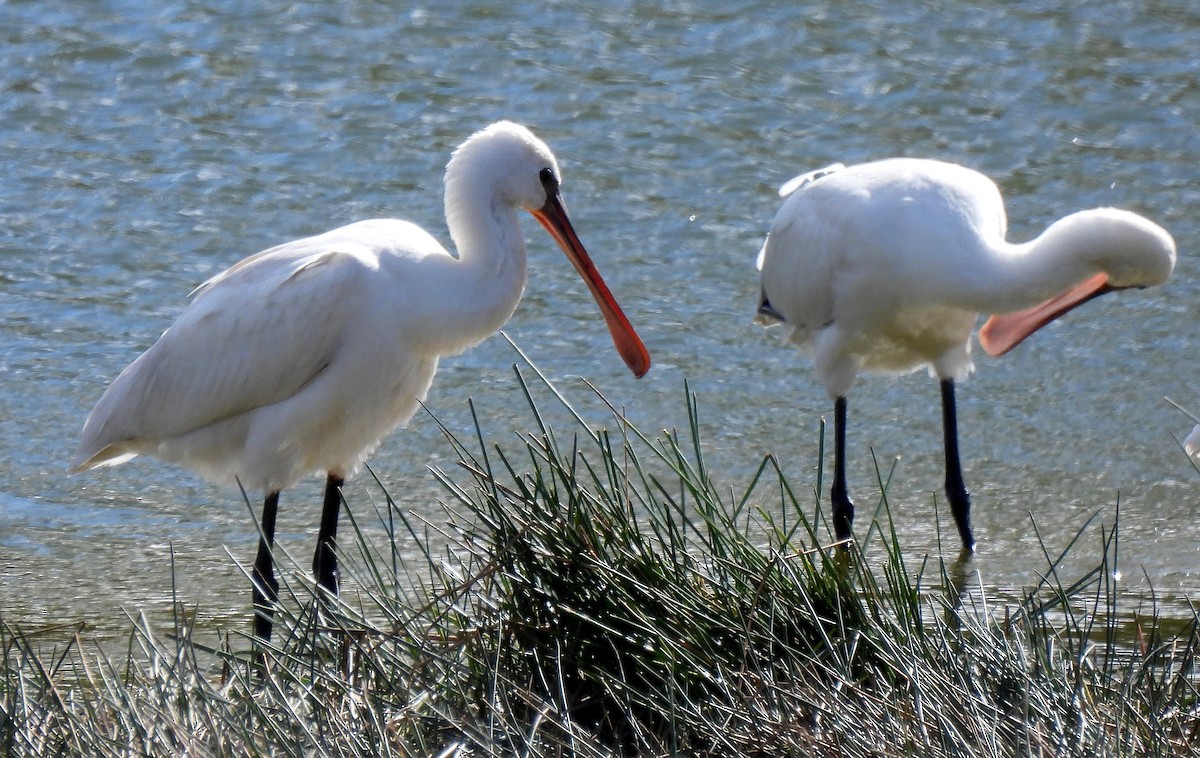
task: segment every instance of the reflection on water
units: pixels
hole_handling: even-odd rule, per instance
[[[901,154],[957,160],[992,174],[1007,195],[1012,238],[1027,239],[1068,210],[1100,205],[1128,206],[1172,230],[1181,252],[1176,278],[1164,288],[1098,301],[998,361],[980,357],[978,374],[959,391],[962,444],[980,544],[976,567],[985,584],[1004,590],[1032,585],[1043,562],[1033,523],[1051,551],[1064,547],[1092,514],[1110,525],[1120,503],[1122,571],[1133,594],[1153,588],[1175,608],[1200,589],[1200,480],[1175,443],[1192,426],[1163,396],[1200,409],[1192,362],[1200,153],[1200,62],[1194,54],[1200,11],[1185,2],[1115,2],[1075,9],[1040,0],[1012,4],[758,3],[735,10],[718,2],[445,4],[399,10],[384,2],[166,2],[153,7],[113,0],[89,7],[16,1],[0,8],[0,253],[0,565],[3,617],[20,625],[85,619],[102,631],[128,628],[122,608],[165,621],[173,593],[217,622],[248,619],[246,583],[232,560],[249,561],[256,536],[241,498],[151,460],[67,479],[63,473],[84,417],[108,381],[171,322],[191,287],[248,253],[359,218],[410,217],[444,240],[439,179],[450,150],[472,131],[503,116],[529,123],[551,144],[564,166],[564,192],[580,234],[656,358],[644,381],[627,377],[582,285],[549,243],[532,233],[530,289],[507,331],[568,391],[586,394],[575,376],[587,375],[647,430],[685,425],[683,378],[698,392],[710,466],[740,489],[766,452],[774,451],[798,490],[816,483],[819,418],[831,409],[801,356],[749,323],[757,296],[753,259],[778,204],[775,187],[803,169]],[[851,399],[850,455],[855,493],[867,511],[876,474],[899,460],[888,490],[897,531],[913,556],[938,551],[935,508],[942,494],[937,384],[918,373],[898,380],[864,379]],[[443,364],[429,402],[434,413],[455,431],[469,430],[469,396],[497,441],[531,424],[510,368],[516,355],[497,338]],[[421,414],[372,458],[384,481],[412,509],[430,514],[442,494],[425,467],[453,463],[436,426]],[[310,555],[320,488],[318,480],[285,494],[279,521],[286,548]],[[361,480],[346,492],[353,507],[369,499]],[[1099,538],[1086,535],[1077,553],[1087,563]]]

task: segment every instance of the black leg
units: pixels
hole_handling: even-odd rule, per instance
[[[835,432],[835,450],[834,475],[831,491],[832,514],[836,539],[840,541],[849,539],[852,535],[852,523],[854,515],[854,505],[848,493],[845,469],[845,450],[847,401],[844,396],[838,398],[835,402],[834,428]]]
[[[323,509],[313,567],[314,576],[319,586],[325,588],[332,596],[337,596],[339,591],[338,571],[335,553],[337,526],[341,502],[341,489],[345,479],[331,473],[327,478]]]
[[[261,523],[261,535],[257,554],[252,574],[253,582],[253,601],[255,613],[254,628],[255,637],[264,641],[271,640],[274,608],[278,598],[278,583],[274,575],[272,553],[278,504],[279,492],[271,492],[264,501]]]
[[[962,473],[958,445],[955,391],[953,380],[943,379],[941,385],[946,476],[945,483],[945,490],[964,550],[969,551],[973,550],[975,544],[970,525],[970,496],[965,484]]]

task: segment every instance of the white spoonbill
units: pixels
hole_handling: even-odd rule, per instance
[[[1184,446],[1187,454],[1198,461],[1200,461],[1200,425],[1197,424],[1185,440]]]
[[[1132,212],[1108,208],[1080,211],[1055,222],[1033,241],[1021,244],[1006,242],[1006,218],[1000,191],[990,179],[966,167],[932,160],[896,158],[847,167],[839,165],[794,178],[779,190],[784,200],[758,258],[762,289],[759,322],[784,324],[786,339],[810,353],[816,372],[834,403],[835,459],[831,496],[835,537],[849,539],[854,511],[845,476],[846,398],[859,370],[898,374],[926,367],[941,381],[947,497],[965,550],[973,549],[969,494],[962,477],[957,436],[955,385],[973,370],[969,343],[978,313],[995,314],[980,330],[980,342],[988,355],[1003,355],[1041,326],[1095,296],[1118,289],[1158,285],[1168,278],[1175,263],[1175,244],[1165,229]]]
[[[589,285],[622,358],[637,377],[647,373],[650,356],[609,291],[575,233],[560,196],[560,168],[548,147],[523,126],[500,121],[471,136],[453,153],[445,173],[444,215],[459,254],[453,256],[417,225],[394,219],[366,220],[259,252],[200,285],[176,323],[112,382],[86,420],[71,472],[121,463],[142,453],[182,465],[219,484],[239,480],[247,489],[265,492],[261,539],[253,571],[256,637],[269,640],[278,588],[271,557],[279,493],[313,471],[327,474],[324,504],[313,567],[318,584],[335,595],[339,589],[335,547],[342,486],[387,433],[410,418],[429,389],[440,357],[460,353],[497,331],[514,312],[526,284],[526,250],[516,211],[523,207],[542,223]]]

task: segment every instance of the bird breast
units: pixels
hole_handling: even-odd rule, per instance
[[[969,340],[978,316],[974,313],[948,306],[930,305],[901,307],[884,313],[869,327],[857,330],[848,336],[844,350],[858,357],[862,369],[880,373],[905,373],[930,365],[936,374],[945,378],[963,379],[972,368],[969,356]]]

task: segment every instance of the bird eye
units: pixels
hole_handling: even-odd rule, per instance
[[[547,194],[547,198],[555,196],[558,192],[558,181],[551,168],[545,167],[539,173],[539,179]]]

